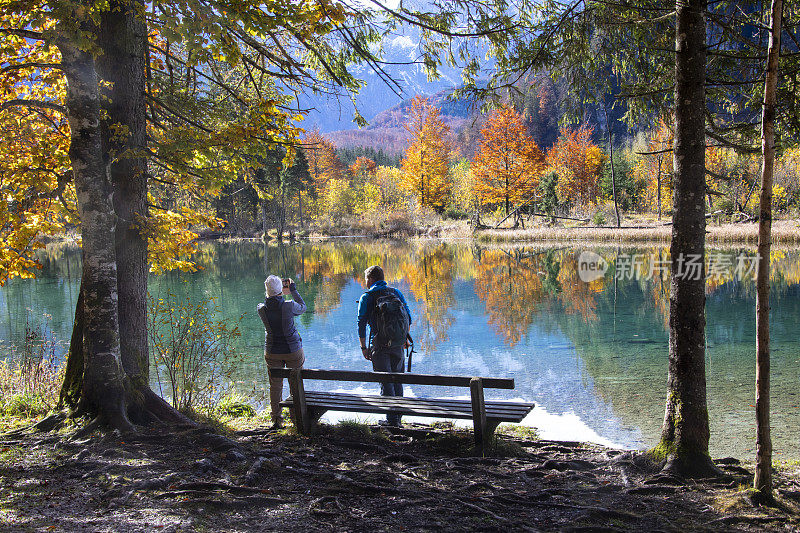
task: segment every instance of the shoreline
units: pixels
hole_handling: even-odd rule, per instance
[[[602,226],[538,226],[526,229],[500,228],[485,228],[474,230],[465,224],[429,225],[410,228],[400,232],[394,231],[375,232],[349,227],[323,233],[313,230],[300,232],[296,234],[286,233],[283,242],[319,242],[354,239],[397,240],[437,240],[452,241],[456,240],[473,241],[483,244],[529,244],[542,243],[557,244],[588,243],[630,245],[648,244],[669,245],[672,233],[672,225],[665,224],[658,226],[630,225],[618,227]],[[706,244],[712,246],[739,245],[756,246],[758,242],[758,223],[712,224],[706,225]],[[781,247],[800,247],[800,220],[796,219],[774,220],[772,228],[772,244]],[[205,234],[198,237],[198,241],[263,241],[263,234],[245,236],[229,236],[217,234]],[[269,242],[279,242],[272,231]]]

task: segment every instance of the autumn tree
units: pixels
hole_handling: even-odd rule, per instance
[[[367,183],[373,178],[377,170],[377,164],[373,160],[363,156],[359,156],[349,168],[350,173],[353,179],[357,183]]]
[[[296,137],[287,98],[274,91],[260,92],[274,80],[297,87],[358,89],[359,84],[343,67],[358,54],[368,54],[364,45],[337,48],[329,40],[359,38],[340,27],[346,15],[344,6],[330,2],[270,2],[268,7],[232,6],[222,13],[209,3],[159,2],[145,20],[145,3],[136,1],[46,3],[32,1],[3,4],[0,16],[4,68],[11,57],[24,57],[25,68],[61,70],[67,85],[62,106],[57,93],[42,100],[29,99],[25,80],[12,80],[13,90],[21,90],[25,97],[6,100],[0,112],[13,108],[50,109],[62,114],[54,122],[69,121],[69,158],[72,173],[58,173],[74,185],[81,222],[84,259],[83,283],[61,399],[78,413],[96,415],[96,421],[127,431],[136,422],[186,420],[150,390],[144,298],[146,291],[149,164],[156,166],[177,182],[188,183],[194,180],[210,186],[226,165],[244,167],[251,157],[250,146],[266,146]],[[41,43],[54,54],[48,63],[29,62],[29,43]],[[148,24],[155,28],[167,44],[148,43]],[[262,43],[282,41],[276,52],[268,52]],[[66,198],[58,181],[50,199]],[[243,84],[229,84],[233,70],[238,69]],[[306,53],[314,59],[301,63],[297,58]],[[160,60],[149,62],[155,49]],[[238,90],[244,85],[252,92]]]
[[[303,144],[308,162],[309,172],[313,181],[315,194],[323,194],[330,181],[334,179],[338,180],[343,179],[345,172],[345,167],[337,156],[335,146],[328,140],[316,129],[308,133],[303,139]]]
[[[593,129],[588,126],[584,125],[576,129],[562,128],[559,138],[547,154],[547,167],[558,174],[557,191],[561,202],[581,206],[595,204],[600,196],[600,188],[603,164],[606,157],[598,146],[591,141]]]
[[[535,192],[539,176],[544,168],[544,156],[528,133],[521,116],[510,106],[505,105],[490,114],[481,132],[482,136],[479,150],[474,162],[473,171],[477,179],[477,192],[483,204],[504,204],[506,216],[509,214],[511,206],[529,199]]]
[[[479,219],[481,204],[476,177],[471,164],[469,160],[465,158],[460,160],[450,168],[453,181],[451,205],[455,207],[457,211],[469,214],[474,219],[475,223],[479,223]]]
[[[648,133],[646,151],[637,162],[635,169],[637,175],[645,184],[645,202],[647,206],[656,211],[660,221],[663,211],[672,211],[672,162],[671,151],[674,138],[672,123],[660,118],[654,129]]]
[[[298,215],[300,227],[304,227],[303,220],[303,197],[307,192],[312,182],[306,152],[303,148],[297,148],[291,166],[286,170],[284,179],[287,190],[292,190],[296,192],[298,204]]]
[[[442,211],[450,194],[452,185],[449,174],[450,144],[450,129],[440,118],[440,111],[426,99],[418,95],[412,100],[408,121],[403,125],[409,134],[409,145],[401,162],[405,189],[415,195],[420,205],[434,208],[438,211]]]

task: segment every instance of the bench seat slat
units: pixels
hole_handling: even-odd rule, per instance
[[[306,391],[307,400],[338,402],[349,402],[358,403],[366,398],[371,399],[375,398],[379,401],[385,401],[396,403],[406,401],[413,405],[432,405],[471,412],[471,400],[443,398],[392,397],[392,400],[387,400],[382,396],[371,396],[353,395],[345,393],[336,393],[312,391]],[[487,409],[496,412],[507,412],[512,415],[519,412],[526,413],[536,404],[519,402],[512,403],[497,401],[489,401],[485,403]]]
[[[459,376],[449,376],[425,374],[373,372],[361,371],[309,369],[303,368],[301,373],[303,380],[315,380],[400,383],[407,384],[468,387],[471,377]],[[510,378],[482,378],[483,388],[514,389],[514,380]],[[273,368],[268,370],[272,377],[288,378],[291,368]]]
[[[471,419],[473,415],[470,401],[463,400],[373,396],[360,396],[341,393],[323,393],[315,391],[306,391],[306,403],[309,408],[322,408],[328,410],[355,412],[384,413],[391,411],[398,414],[444,418]],[[521,421],[533,407],[533,403],[519,404],[505,404],[501,402],[486,402],[486,418],[498,421],[517,422]],[[294,404],[291,397],[281,402],[281,407],[290,407]]]

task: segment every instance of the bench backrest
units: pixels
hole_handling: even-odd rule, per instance
[[[402,373],[369,372],[365,371],[335,370],[307,369],[303,368],[301,372],[302,379],[321,380],[367,382],[398,383],[407,384],[469,387],[472,378],[465,376],[449,376],[424,374]],[[481,378],[483,388],[514,389],[514,378]],[[286,368],[272,368],[268,370],[272,377],[288,378],[292,369]]]

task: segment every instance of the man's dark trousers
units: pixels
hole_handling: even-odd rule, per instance
[[[403,346],[395,346],[397,347],[376,348],[372,356],[373,370],[377,372],[404,372],[405,362],[404,351]],[[381,396],[403,396],[403,387],[401,383],[381,383]],[[391,413],[387,415],[387,422],[391,425],[400,425],[401,415]]]

